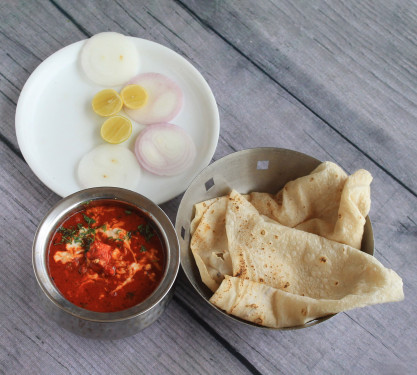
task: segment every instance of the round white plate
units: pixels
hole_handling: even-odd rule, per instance
[[[94,113],[91,107],[91,101],[95,93],[105,88],[89,81],[82,71],[79,64],[79,53],[85,41],[80,41],[58,51],[41,63],[29,78],[20,95],[16,111],[16,130],[18,143],[25,159],[30,167],[43,183],[60,196],[64,197],[82,189],[77,179],[77,167],[81,158],[94,147],[105,143],[100,136],[100,128],[104,119]],[[217,145],[219,134],[219,113],[212,91],[203,77],[187,60],[168,48],[151,41],[130,37],[138,48],[141,58],[140,73],[151,72],[158,72],[166,75],[178,83],[184,94],[184,105],[180,113],[171,122],[185,129],[194,141],[198,152],[193,164],[187,171],[177,176],[167,177],[156,176],[144,170],[141,181],[134,190],[159,204],[167,201],[182,193],[201,170],[209,164]],[[123,145],[133,151],[136,137],[144,126],[133,122],[132,136]],[[122,87],[113,87],[118,90]]]

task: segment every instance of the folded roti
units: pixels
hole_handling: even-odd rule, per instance
[[[225,196],[220,198],[201,203],[196,206],[196,215],[191,225],[192,236],[190,246],[193,254],[203,282],[214,292],[219,286],[225,275],[232,275],[232,266],[228,249],[228,244],[225,225],[225,216],[228,199]]]
[[[360,248],[364,227],[365,220],[370,208],[370,185],[372,178],[368,171],[360,170],[349,176],[336,164],[329,162],[323,162],[308,175],[287,183],[281,191],[275,195],[255,192],[244,196],[260,213],[286,226],[317,234],[326,238]],[[225,275],[232,275],[231,264],[225,227],[227,200],[226,196],[195,204],[195,215],[190,227],[190,232],[192,236],[190,246],[203,281],[213,292],[217,290]]]
[[[259,213],[252,204],[234,190],[229,197],[226,212],[226,231],[228,242],[228,248],[232,265],[233,278],[227,275],[210,300],[215,305],[229,313],[255,323],[277,328],[298,325],[321,316],[371,304],[394,301],[398,301],[404,298],[401,278],[392,270],[386,268],[373,257],[354,248],[317,235],[284,226]]]
[[[210,302],[228,313],[250,322],[268,327],[276,328],[293,327],[307,323],[319,317],[375,303],[395,301],[402,299],[398,288],[392,288],[387,284],[379,293],[383,298],[379,298],[378,293],[372,295],[362,296],[351,295],[341,299],[317,299],[296,295],[262,284],[236,277],[226,276],[216,293],[211,297]]]
[[[370,185],[373,178],[368,171],[359,170],[349,177],[339,166],[331,162],[323,162],[308,175],[287,183],[282,190],[274,196],[264,193],[250,193],[250,201],[260,213],[269,217],[288,227],[294,227],[301,230],[319,235],[360,249],[364,228],[365,221],[370,209]]]

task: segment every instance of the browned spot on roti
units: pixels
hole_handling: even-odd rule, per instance
[[[265,235],[266,231],[265,233],[265,230],[261,230],[260,234],[263,235]]]
[[[283,287],[284,288],[288,288],[290,285],[290,283],[288,282],[286,282]]]
[[[320,259],[320,262],[325,263],[326,263],[327,260],[326,257],[322,256]]]
[[[245,262],[243,258],[243,254],[241,252],[239,255],[240,259],[239,264],[239,268],[236,273],[237,274],[234,274],[235,277],[246,276],[247,272],[247,268]]]
[[[305,316],[307,315],[307,309],[306,308],[302,308],[301,313],[304,317]]]

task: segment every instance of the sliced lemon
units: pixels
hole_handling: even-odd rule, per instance
[[[92,101],[92,107],[95,113],[99,115],[104,117],[108,117],[116,114],[122,109],[123,103],[122,99],[116,91],[112,89],[104,89],[95,95]]]
[[[124,104],[127,108],[132,109],[138,109],[144,106],[148,99],[148,95],[146,91],[141,85],[132,84],[124,87],[121,92],[121,96]]]
[[[122,116],[113,116],[106,120],[103,124],[101,128],[101,132],[100,133],[102,138],[109,143],[114,144],[118,144],[123,142],[127,140],[130,136],[132,132],[132,125],[131,121],[127,118]]]

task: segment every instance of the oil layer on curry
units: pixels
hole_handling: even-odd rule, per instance
[[[142,212],[129,206],[119,203],[110,203],[98,204],[93,202],[84,204],[84,208],[64,220],[54,234],[49,245],[49,272],[53,281],[65,298],[76,305],[89,310],[99,312],[112,312],[127,309],[145,300],[156,288],[160,282],[164,272],[164,249],[160,238],[150,219]]]

